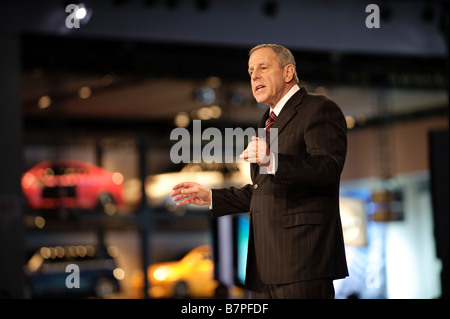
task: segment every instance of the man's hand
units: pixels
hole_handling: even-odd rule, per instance
[[[170,195],[176,203],[177,206],[182,206],[190,204],[201,205],[211,205],[211,200],[210,189],[203,186],[197,183],[193,182],[183,182],[174,186],[172,191]]]
[[[252,140],[244,151],[239,157],[250,163],[256,163],[260,166],[270,166],[270,150],[267,144],[264,139],[253,136]]]

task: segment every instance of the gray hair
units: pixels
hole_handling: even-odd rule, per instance
[[[280,67],[283,68],[288,64],[292,64],[294,68],[294,80],[299,84],[299,80],[297,74],[296,67],[296,63],[293,54],[286,48],[280,45],[274,44],[261,44],[252,48],[249,53],[250,57],[256,50],[264,48],[271,48],[278,58]]]

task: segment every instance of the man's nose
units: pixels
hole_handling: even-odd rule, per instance
[[[253,81],[254,81],[260,78],[260,76],[259,72],[255,70],[252,74],[252,77],[251,77]]]

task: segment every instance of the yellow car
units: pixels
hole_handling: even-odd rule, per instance
[[[164,298],[209,297],[213,297],[217,286],[217,282],[214,278],[214,265],[212,259],[212,250],[210,246],[205,245],[194,248],[179,261],[168,262],[153,264],[148,268],[149,294],[152,298]],[[143,273],[134,275],[132,282],[132,286],[135,292],[143,292]],[[134,297],[142,297],[142,294],[136,293]]]

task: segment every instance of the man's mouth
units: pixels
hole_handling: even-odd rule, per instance
[[[258,85],[257,87],[256,85],[255,92],[261,91],[260,90],[266,87],[262,85]]]

